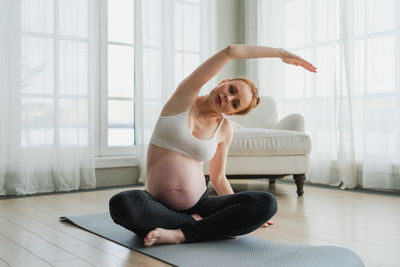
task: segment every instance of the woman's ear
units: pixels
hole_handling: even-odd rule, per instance
[[[230,79],[228,78],[226,79],[225,79],[219,83],[217,84],[219,85],[225,82],[230,81]]]

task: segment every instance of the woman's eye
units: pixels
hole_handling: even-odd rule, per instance
[[[233,89],[231,85],[229,88],[229,91],[232,95],[233,93]]]
[[[233,108],[236,109],[237,108],[237,104],[236,103],[232,103]]]

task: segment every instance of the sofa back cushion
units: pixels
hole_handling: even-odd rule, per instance
[[[236,122],[248,128],[270,128],[276,123],[277,119],[277,113],[276,106],[275,102],[273,98],[268,96],[261,96],[261,103],[254,109],[247,114],[243,116],[238,115],[232,116],[228,116],[229,120]]]

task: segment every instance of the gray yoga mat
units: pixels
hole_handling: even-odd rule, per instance
[[[169,245],[159,245],[147,248],[143,246],[143,240],[130,231],[114,223],[108,212],[78,216],[61,217],[60,220],[66,220],[79,227],[129,248],[173,265],[180,266],[200,267],[209,266],[227,266],[231,267],[238,266],[262,266],[285,267],[318,267],[322,266],[327,267],[331,266],[352,267],[364,266],[363,262],[355,253],[348,249],[334,246],[308,246],[274,242],[246,235],[237,237],[239,239],[228,239],[195,243],[186,243]]]

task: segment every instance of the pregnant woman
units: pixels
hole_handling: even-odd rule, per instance
[[[238,235],[246,234],[262,226],[272,225],[271,219],[277,211],[277,202],[275,197],[269,192],[247,191],[234,193],[225,175],[225,170],[228,151],[233,135],[233,128],[229,120],[225,119],[223,115],[244,115],[259,104],[260,100],[257,89],[253,83],[245,78],[227,79],[221,82],[207,95],[199,96],[200,88],[218,73],[229,61],[237,59],[279,57],[283,62],[303,67],[312,72],[316,72],[316,68],[304,59],[283,49],[259,46],[239,45],[231,45],[217,53],[203,63],[179,84],[174,93],[163,108],[157,122],[148,148],[147,169],[147,180],[145,190],[131,190],[118,193],[110,199],[109,206],[111,216],[116,223],[132,231],[143,238],[145,247],[165,243],[195,242],[223,238],[234,238]],[[218,195],[213,197],[208,196],[203,170],[203,162],[210,162],[210,180]]]

